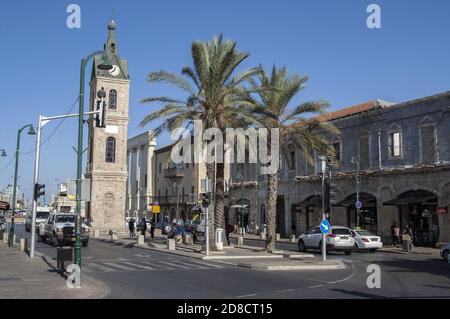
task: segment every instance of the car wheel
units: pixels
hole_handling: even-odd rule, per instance
[[[303,240],[300,240],[298,243],[298,248],[300,252],[306,252],[306,248],[305,244]]]
[[[369,251],[373,253],[376,252],[376,249],[369,249]]]
[[[39,236],[40,240],[45,243],[46,243],[46,237],[44,236]]]
[[[449,262],[450,262],[449,257],[449,252],[447,249],[445,252],[444,250],[443,257],[444,261]]]
[[[88,247],[88,243],[90,242],[87,241],[83,241],[82,244],[83,247]]]
[[[58,242],[56,236],[56,234],[52,233],[50,244],[54,247],[57,247],[58,246]]]
[[[345,255],[351,255],[352,251],[350,250],[346,250],[348,251],[344,251]]]

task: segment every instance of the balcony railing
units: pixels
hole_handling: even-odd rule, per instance
[[[180,178],[184,177],[184,167],[182,166],[172,166],[174,167],[165,168],[164,171],[164,178]]]
[[[176,206],[177,200],[177,195],[170,195],[166,196],[154,196],[152,199],[153,202],[157,202],[160,204],[175,204]],[[196,194],[186,194],[184,195],[180,194],[179,197],[179,204],[190,204],[194,205],[197,204],[198,200],[198,195]]]

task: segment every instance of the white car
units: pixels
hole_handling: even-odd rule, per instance
[[[41,222],[45,222],[49,215],[50,215],[50,211],[49,209],[41,208],[38,207],[37,211],[36,212],[36,228],[37,232],[39,229],[39,225]],[[32,217],[32,212],[28,213],[25,222],[25,230],[29,232],[31,231]]]
[[[374,234],[366,230],[356,229],[352,229],[354,230],[351,230],[353,236],[355,240],[355,249],[364,250],[369,250],[370,252],[374,252],[378,249],[380,249],[384,246],[381,240],[381,237]]]
[[[441,258],[442,256],[445,262],[446,260],[449,264],[450,262],[450,247],[450,243],[448,243],[446,244],[441,246],[440,251]]]
[[[326,236],[326,243],[327,251],[344,251],[345,255],[350,255],[352,251],[355,244],[355,241],[352,235],[350,228],[342,226],[332,226],[330,231]],[[304,252],[308,249],[315,249],[322,250],[322,233],[319,226],[315,226],[299,237],[298,244],[299,251]]]

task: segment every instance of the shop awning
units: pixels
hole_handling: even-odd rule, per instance
[[[231,206],[229,207],[232,208],[243,208],[241,207],[247,208],[250,206],[245,204],[244,205],[236,204]]]
[[[413,196],[409,196],[411,197],[397,198],[384,202],[383,205],[390,206],[397,206],[414,204],[417,205],[437,205],[437,200],[435,196],[421,197]]]
[[[310,206],[317,207],[321,207],[321,196],[319,195],[315,195],[307,198],[303,201],[299,203],[294,203],[293,206],[296,207],[306,207]]]
[[[344,207],[348,207],[355,206],[356,203],[356,199],[354,198],[350,198],[343,200],[333,205],[333,206]],[[365,199],[361,198],[360,200],[362,204],[362,208],[372,208],[376,207],[376,201],[373,199]]]

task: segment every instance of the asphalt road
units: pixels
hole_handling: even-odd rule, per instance
[[[350,257],[340,253],[330,253],[328,259],[342,259],[347,265],[346,269],[338,270],[306,271],[287,271],[273,272],[235,267],[215,262],[206,261],[143,249],[136,247],[132,248],[91,239],[88,249],[82,248],[83,272],[106,283],[111,288],[110,298],[227,298],[235,299],[254,298],[413,298],[450,298],[450,265],[442,261],[438,255],[406,255],[380,252],[374,253],[353,253]],[[373,263],[381,268],[380,284],[381,288],[368,288],[366,282],[369,275],[366,268]],[[37,243],[36,252],[56,259],[56,248],[44,243]],[[23,225],[17,225],[17,238],[30,235],[23,230]]]

